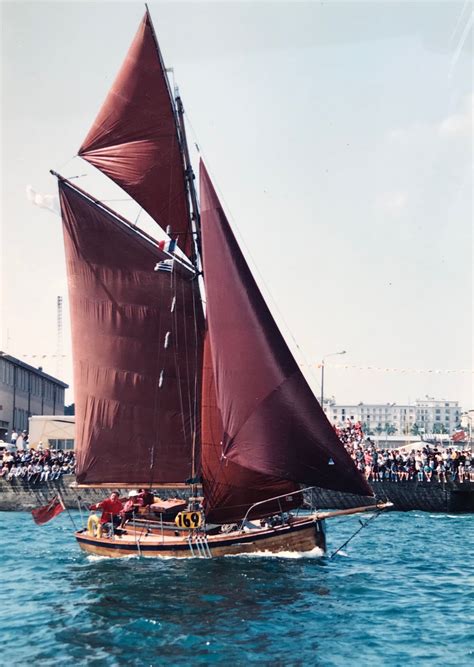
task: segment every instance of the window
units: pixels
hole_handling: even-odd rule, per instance
[[[53,384],[49,382],[45,382],[44,385],[44,398],[51,401],[53,400]]]
[[[26,370],[21,368],[17,367],[16,372],[16,385],[19,390],[27,392],[28,390],[28,374]]]
[[[14,368],[12,364],[4,360],[2,360],[3,364],[3,382],[6,384],[13,386],[14,372]]]
[[[48,439],[49,446],[51,449],[72,450],[74,449],[74,439]]]
[[[28,414],[26,410],[15,408],[14,413],[14,422],[13,427],[18,431],[27,430],[28,424]]]
[[[33,395],[40,396],[41,394],[41,382],[39,377],[35,375],[31,375],[31,392]]]

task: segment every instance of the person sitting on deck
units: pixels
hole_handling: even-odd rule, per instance
[[[146,490],[142,488],[143,489],[139,489],[137,500],[140,505],[144,507],[149,507],[154,501],[154,497],[153,493],[149,490]]]
[[[104,527],[108,524],[114,526],[118,526],[121,522],[121,517],[120,515],[123,510],[123,505],[119,498],[119,493],[115,491],[111,493],[110,497],[98,503],[91,505],[89,509],[94,510],[102,509],[102,513],[100,522]]]
[[[123,505],[123,508],[120,515],[121,517],[121,521],[119,527],[121,530],[125,527],[126,522],[134,518],[135,510],[139,507],[139,503],[137,502],[138,496],[138,491],[129,491],[128,498]]]

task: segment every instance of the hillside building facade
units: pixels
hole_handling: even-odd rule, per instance
[[[361,402],[356,405],[349,405],[337,404],[334,398],[324,400],[324,411],[330,422],[335,425],[340,425],[349,420],[363,423],[366,435],[385,432],[400,435],[432,433],[436,434],[451,433],[461,425],[462,410],[457,401],[439,400],[429,397],[418,399],[411,405],[399,405],[395,403],[381,404],[366,404]]]

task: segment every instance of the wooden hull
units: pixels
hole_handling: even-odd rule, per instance
[[[81,548],[89,554],[107,557],[139,556],[152,558],[161,557],[187,558],[198,557],[215,557],[263,552],[277,553],[282,552],[308,552],[317,547],[324,553],[326,547],[324,521],[313,517],[294,520],[291,524],[272,528],[264,528],[247,532],[234,532],[226,534],[208,535],[204,541],[195,535],[179,537],[166,535],[146,534],[126,534],[112,538],[91,536],[85,531],[76,532],[75,536]]]

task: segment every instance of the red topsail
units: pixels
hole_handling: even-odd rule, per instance
[[[183,252],[190,258],[193,243],[189,225],[189,214],[182,156],[173,106],[166,76],[148,12],[147,11],[123,64],[101,109],[79,151],[79,155],[102,171],[121,187],[146,210],[155,221],[175,239]]]

